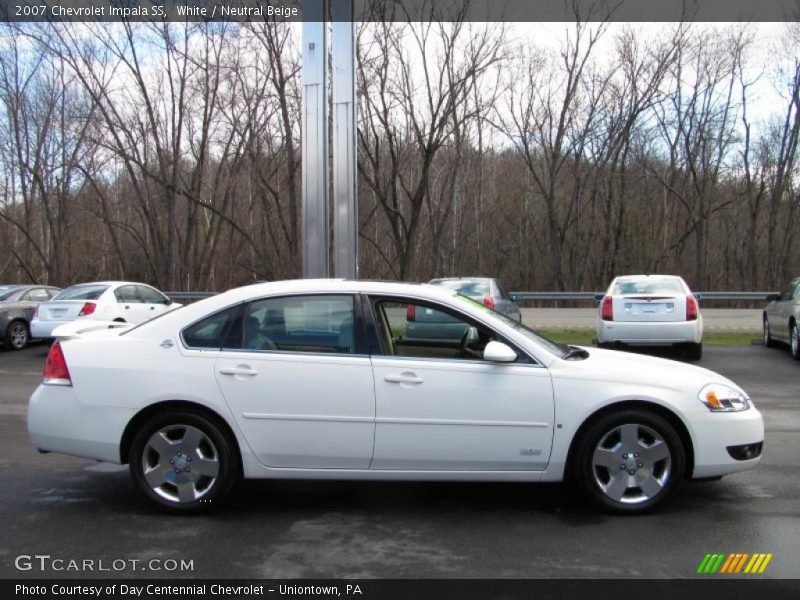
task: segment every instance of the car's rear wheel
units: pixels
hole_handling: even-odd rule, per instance
[[[610,512],[630,514],[644,512],[657,506],[673,493],[683,479],[685,468],[684,450],[679,436],[672,425],[657,413],[641,409],[626,409],[603,415],[591,425],[578,442],[574,473],[576,482],[588,499],[598,506]]]
[[[27,323],[21,320],[15,320],[10,323],[6,330],[4,338],[4,344],[6,348],[13,350],[21,350],[25,348],[29,339],[29,333]]]
[[[694,361],[700,360],[702,357],[702,343],[691,343],[686,346],[686,355],[689,360]]]
[[[800,334],[798,331],[797,324],[792,320],[790,327],[790,344],[792,356],[797,360],[800,360]]]
[[[131,474],[143,494],[160,507],[172,512],[187,513],[214,508],[222,503],[241,475],[233,441],[215,422],[200,414],[188,411],[169,411],[147,421],[134,437],[129,457]]]
[[[764,314],[763,321],[763,339],[765,347],[772,347],[775,345],[770,332],[769,328],[769,324],[768,317]]]

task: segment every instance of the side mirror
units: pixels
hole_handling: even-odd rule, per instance
[[[701,300],[701,293],[697,292],[696,292],[692,294],[698,302]]]
[[[506,363],[513,362],[517,359],[517,355],[510,347],[503,343],[495,341],[491,341],[485,346],[483,358],[488,361]]]
[[[597,303],[601,302],[605,296],[605,294],[595,294],[593,298]]]
[[[515,294],[511,294],[510,296],[510,300],[515,303],[518,303],[522,301],[522,299],[519,295]]]
[[[771,293],[773,294],[768,294],[766,297],[767,301],[781,301],[782,299],[782,294],[778,293]]]

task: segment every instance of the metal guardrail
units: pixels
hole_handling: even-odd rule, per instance
[[[534,292],[518,291],[510,294],[520,300],[563,301],[573,301],[578,300],[593,301],[598,294],[602,296],[603,292]],[[767,297],[779,292],[759,291],[755,292],[697,292],[701,300],[738,301],[767,301]],[[210,297],[217,294],[217,292],[167,292],[166,295],[173,300],[198,300]]]
[[[585,300],[595,300],[596,296],[602,296],[605,292],[511,292],[511,295],[522,300],[539,300],[562,301]],[[759,291],[755,292],[697,292],[696,294],[700,300],[741,301],[767,301],[767,297],[778,292]]]

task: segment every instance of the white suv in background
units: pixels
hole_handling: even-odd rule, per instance
[[[631,275],[614,278],[606,293],[600,300],[596,321],[597,342],[601,346],[620,344],[643,346],[684,346],[690,359],[699,360],[702,355],[703,321],[698,301],[684,280],[680,276],[666,275]]]
[[[138,324],[182,305],[172,303],[168,297],[151,286],[134,282],[106,281],[74,285],[61,291],[48,302],[41,303],[34,314],[30,327],[32,336],[38,338],[52,338],[54,328],[79,319]]]

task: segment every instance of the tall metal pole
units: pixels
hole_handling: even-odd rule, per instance
[[[303,87],[302,108],[302,198],[303,278],[323,278],[328,276],[328,185],[327,181],[328,157],[327,140],[328,136],[327,53],[327,25],[325,0],[303,0],[302,48],[302,83]]]
[[[332,143],[333,155],[334,265],[336,277],[355,279],[358,275],[358,228],[356,132],[356,117],[357,113],[356,96],[354,29],[353,16],[353,0],[332,0],[332,52],[333,138]]]

